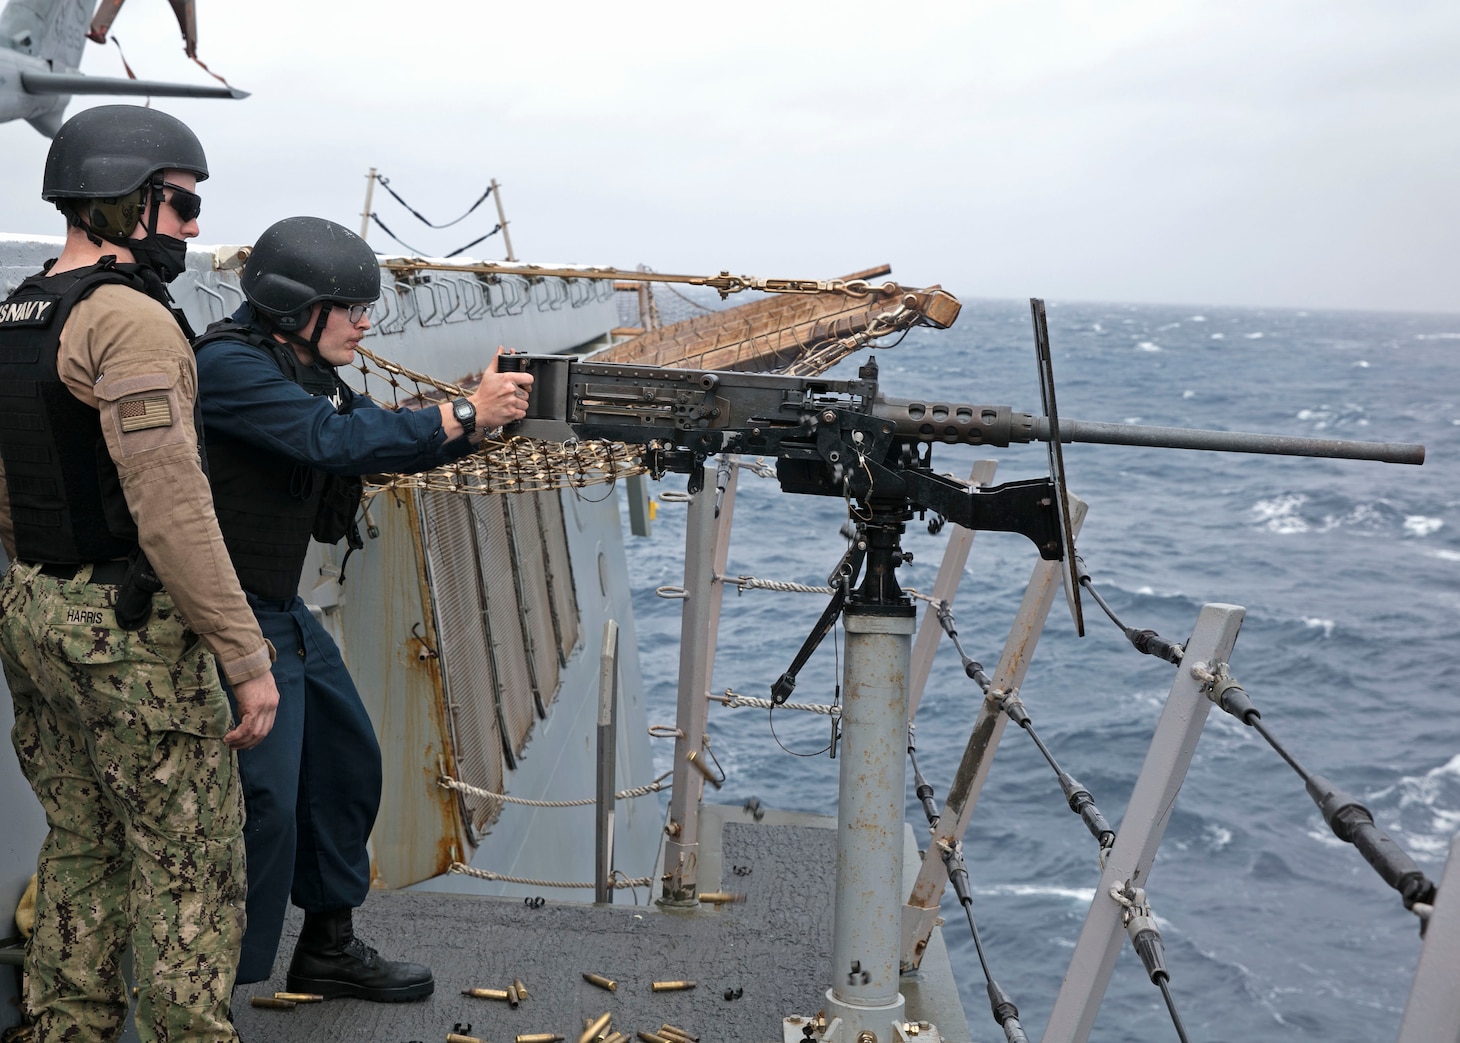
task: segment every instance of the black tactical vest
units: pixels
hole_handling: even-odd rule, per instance
[[[0,306],[0,445],[19,561],[79,564],[127,557],[137,547],[137,531],[123,495],[116,467],[105,445],[98,410],[78,401],[58,376],[57,359],[62,329],[72,308],[101,285],[120,282],[157,299],[171,310],[171,302],[161,281],[148,282],[132,264],[118,265],[110,255],[93,266],[51,276],[41,273],[27,278]]]
[[[296,596],[311,535],[331,544],[350,534],[352,547],[358,543],[352,519],[360,501],[361,480],[340,478],[210,429],[205,430],[215,509],[222,534],[243,589],[263,598],[283,600]],[[225,340],[245,343],[272,358],[286,377],[313,395],[338,396],[336,409],[347,413],[353,408],[354,392],[327,366],[301,364],[291,348],[257,328],[227,319],[213,323],[193,345],[199,354],[210,345]],[[332,502],[348,501],[343,513],[348,523],[340,530],[324,524]]]

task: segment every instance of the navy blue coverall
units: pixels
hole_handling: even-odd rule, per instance
[[[367,841],[379,807],[382,780],[380,750],[370,719],[336,645],[297,595],[282,601],[263,599],[244,589],[265,637],[278,653],[272,670],[280,696],[274,728],[259,746],[238,753],[246,804],[247,922],[237,980],[240,985],[270,978],[289,898],[308,913],[358,908],[365,900],[371,879]],[[465,455],[471,448],[464,437],[447,442],[437,408],[390,412],[359,396],[352,412],[340,414],[327,397],[311,395],[283,374],[275,360],[248,344],[223,340],[198,352],[198,375],[204,430],[248,443],[281,458],[281,467],[303,462],[323,472],[349,476],[378,473],[415,473]],[[248,322],[247,307],[234,318]]]

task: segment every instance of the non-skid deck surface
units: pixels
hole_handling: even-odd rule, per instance
[[[631,1036],[667,1023],[689,1030],[707,1043],[774,1043],[781,1040],[783,1016],[816,1013],[823,1005],[829,976],[835,855],[834,833],[822,827],[728,823],[719,834],[725,889],[743,894],[744,902],[686,912],[653,906],[573,904],[552,897],[537,909],[518,899],[413,892],[375,892],[355,915],[356,933],[388,957],[428,964],[436,977],[436,993],[424,1001],[390,1005],[343,999],[282,1011],[252,1008],[247,997],[281,991],[300,919],[292,909],[272,980],[237,990],[234,1019],[244,1043],[344,1043],[439,1043],[454,1031],[494,1043],[512,1043],[519,1034],[556,1033],[575,1043],[589,1019],[611,1010],[613,1027]],[[514,1009],[505,1002],[462,996],[471,987],[505,988],[515,977],[526,985],[529,997]],[[951,981],[925,982],[905,978],[900,985],[912,1015],[919,989],[951,989]],[[652,981],[696,980],[693,991],[654,993]],[[618,982],[612,993],[584,981],[583,972],[597,973]],[[923,978],[947,974],[925,963]]]

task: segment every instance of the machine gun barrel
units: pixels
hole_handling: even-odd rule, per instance
[[[1060,443],[1077,442],[1263,454],[1367,460],[1418,465],[1424,462],[1425,448],[1422,444],[1369,442],[1280,435],[1083,421],[1059,418]],[[898,437],[955,444],[987,444],[996,446],[1050,440],[1049,418],[1011,411],[1008,406],[986,406],[878,397],[873,413],[894,422]]]
[[[1083,421],[1060,418],[1059,422],[1060,442],[1080,442],[1277,455],[1365,460],[1418,465],[1424,462],[1425,448],[1422,444],[1369,442],[1242,432],[1233,432]],[[1045,417],[1034,419],[1033,438],[1042,441],[1049,441],[1049,423]]]

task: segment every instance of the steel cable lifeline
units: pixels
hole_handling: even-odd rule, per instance
[[[379,228],[393,240],[413,253],[423,256],[430,256],[453,257],[462,254],[468,249],[501,231],[503,227],[500,223],[493,227],[490,231],[466,244],[446,253],[438,255],[428,251],[423,251],[407,243],[395,234],[379,217],[377,212],[372,211],[367,215]]]
[[[377,173],[372,173],[375,180],[404,207],[424,224],[431,228],[438,229],[450,227],[462,221],[491,196],[494,187],[491,183],[479,197],[464,213],[454,220],[440,224],[433,223],[403,199],[390,185],[390,180],[384,175]]]
[[[1098,808],[1090,791],[1061,767],[1035,731],[1031,718],[1019,697],[1017,689],[1005,692],[995,689],[980,663],[967,655],[958,637],[951,609],[945,600],[938,603],[937,620],[952,641],[962,661],[966,675],[976,683],[987,697],[993,700],[1000,710],[1028,734],[1055,774],[1070,810],[1081,818],[1087,829],[1099,843],[1101,866],[1115,839],[1115,832]]]
[[[1007,1043],[1030,1043],[1018,1016],[1018,1009],[1012,999],[992,977],[972,911],[972,897],[968,874],[961,855],[961,842],[950,845],[940,841],[938,845],[951,882],[967,917],[979,961],[986,980],[986,988],[994,1019],[1003,1030]]]
[[[1037,733],[1016,689],[1006,692],[996,689],[981,664],[967,655],[959,639],[949,603],[943,600],[936,602],[936,619],[954,645],[966,674],[1002,712],[1028,734],[1057,777],[1069,809],[1079,816],[1099,845],[1099,863],[1104,870],[1117,835],[1098,808],[1090,791],[1062,769]],[[1159,987],[1180,1041],[1189,1041],[1169,986],[1170,974],[1166,967],[1162,939],[1142,888],[1114,891],[1110,895],[1126,907],[1123,918],[1127,931],[1152,983]],[[982,964],[983,954],[972,915],[967,876],[958,847],[938,841],[949,876],[968,917]],[[1019,1025],[1016,1006],[989,975],[986,963],[984,967],[993,1013],[1011,1043],[1027,1039]],[[939,817],[931,788],[918,770],[910,725],[907,751],[913,766],[916,793],[933,830]],[[1175,648],[1179,657],[1181,648],[1164,641],[1150,631],[1144,631],[1147,646]],[[1138,649],[1142,644],[1132,639]]]
[[[1371,811],[1354,798],[1336,787],[1325,777],[1308,772],[1283,746],[1261,721],[1261,715],[1242,686],[1231,676],[1225,663],[1210,664],[1196,663],[1190,667],[1191,676],[1202,682],[1205,694],[1218,707],[1258,732],[1304,781],[1306,790],[1335,836],[1355,847],[1382,879],[1402,897],[1404,907],[1420,918],[1422,936],[1436,896],[1437,886],[1394,841],[1375,825]]]

